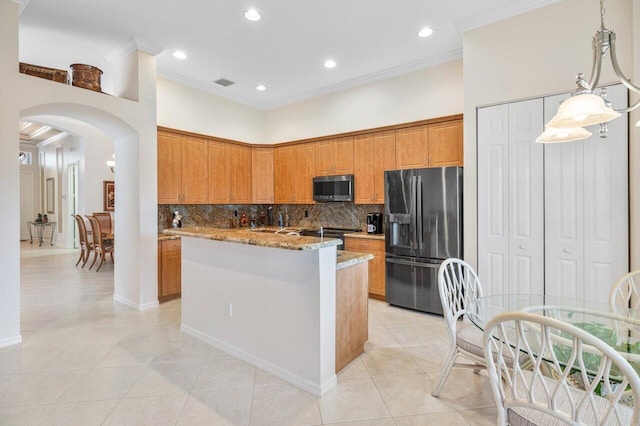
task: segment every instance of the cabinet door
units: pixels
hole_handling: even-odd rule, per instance
[[[542,98],[509,104],[509,263],[510,293],[544,294],[544,209],[543,184],[544,180],[543,161],[543,145],[534,141],[543,132],[543,111]]]
[[[298,204],[313,204],[313,184],[315,157],[315,153],[314,144],[310,143],[295,146],[294,157],[294,171],[293,176],[295,191],[294,203]]]
[[[333,173],[337,175],[346,174],[354,174],[354,141],[352,136],[335,140],[334,145],[334,164]]]
[[[166,299],[181,295],[181,239],[167,240],[159,242],[161,246],[159,250],[160,258],[160,285],[159,298]]]
[[[429,167],[463,166],[463,127],[462,120],[456,120],[454,121],[430,125],[428,125],[428,132]]]
[[[373,171],[374,193],[374,204],[384,204],[384,172],[390,170],[396,170],[396,143],[394,130],[387,132],[381,132],[374,135],[374,148]]]
[[[251,148],[249,147],[229,145],[232,188],[232,202],[237,204],[240,203],[251,203],[251,172],[252,168],[251,163]]]
[[[210,177],[208,196],[208,202],[212,204],[226,204],[231,202],[231,182],[229,150],[227,144],[220,142],[209,142],[208,147],[208,166]]]
[[[321,176],[330,175],[334,174],[334,139],[329,140],[319,141],[314,143],[315,149],[315,176]]]
[[[383,240],[364,239],[345,237],[345,249],[358,252],[370,253],[375,257],[368,262],[369,280],[369,294],[373,297],[378,299],[385,300],[385,244]]]
[[[423,168],[428,166],[428,134],[426,126],[417,126],[412,128],[396,130],[396,142],[395,146],[396,154],[396,169],[402,169]]]
[[[181,136],[167,132],[159,131],[157,137],[158,178],[158,204],[177,204],[181,203],[181,177],[182,157]]]
[[[484,295],[503,294],[512,292],[508,278],[509,274],[508,205],[509,144],[508,105],[498,105],[478,109],[477,117],[478,129],[478,273],[482,283]]]
[[[207,202],[207,186],[208,176],[207,153],[207,141],[198,138],[188,137],[183,137],[182,142],[182,190],[183,198],[182,202],[188,204],[203,204]]]
[[[294,173],[294,146],[287,146],[285,147],[278,147],[274,148],[274,195],[275,203],[282,204],[291,204],[294,200]]]
[[[274,161],[273,148],[254,148],[252,150],[252,202],[270,204],[274,203]]]
[[[370,204],[374,203],[375,190],[374,183],[374,134],[361,135],[354,138],[354,156],[357,160],[354,164],[354,202],[357,204]]]

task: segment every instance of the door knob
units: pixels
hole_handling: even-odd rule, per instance
[[[571,250],[567,248],[563,249],[563,252],[569,254],[567,253],[571,253]]]
[[[519,245],[519,249],[523,250],[524,248],[525,250],[525,246],[523,245]]]

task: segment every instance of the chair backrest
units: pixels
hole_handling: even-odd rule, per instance
[[[87,231],[85,223],[81,215],[73,215],[74,218],[76,222],[78,229],[78,236],[81,247],[83,247],[87,245]]]
[[[636,270],[624,275],[612,286],[609,297],[609,304],[621,307],[629,307],[633,309],[640,309],[640,270]]]
[[[95,217],[91,215],[86,215],[87,219],[89,220],[92,231],[92,240],[95,248],[98,249],[102,246],[102,233],[99,221]]]
[[[111,215],[107,212],[95,212],[94,211],[93,216],[99,221],[101,229],[103,233],[112,233],[112,222]]]
[[[574,325],[541,315],[523,312],[508,312],[494,317],[488,322],[484,332],[484,353],[491,386],[498,411],[498,424],[535,419],[535,424],[550,424],[555,419],[570,424],[640,425],[640,379],[632,366],[608,344]],[[635,402],[633,409],[623,403],[628,397],[628,387]],[[556,373],[554,379],[549,378],[545,372],[551,370]],[[584,390],[575,386],[576,381]]]
[[[466,306],[471,302],[483,296],[480,281],[476,273],[470,265],[461,259],[453,258],[449,258],[444,261],[439,268],[438,273],[438,284],[440,297],[443,308],[445,320],[449,323],[453,323],[466,313]]]

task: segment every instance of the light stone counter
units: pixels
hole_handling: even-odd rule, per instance
[[[337,246],[341,244],[341,240],[337,239],[328,239],[322,240],[316,237],[309,237],[290,234],[295,233],[300,229],[296,228],[284,228],[281,230],[277,228],[234,228],[230,229],[201,227],[196,227],[192,228],[172,228],[163,230],[164,234],[174,235],[179,236],[200,238],[218,241],[267,247],[291,250],[316,250],[327,247]]]
[[[340,270],[363,262],[367,262],[375,257],[369,253],[364,253],[348,251],[343,251],[339,250],[337,253],[336,270]]]
[[[345,238],[354,238],[363,239],[376,240],[380,240],[384,241],[385,239],[385,235],[383,234],[371,234],[364,232],[360,232],[356,233],[351,233],[345,234]]]

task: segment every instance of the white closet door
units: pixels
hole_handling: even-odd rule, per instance
[[[609,133],[606,139],[599,138],[599,126],[590,127],[593,136],[586,140],[545,146],[545,281],[545,293],[554,296],[577,297],[584,300],[607,301],[610,288],[614,281],[628,271],[628,137],[627,132],[628,120],[626,115],[608,123]],[[627,91],[621,84],[608,88],[608,97],[616,108],[627,106]],[[545,98],[545,122],[556,113],[559,102],[569,95],[561,95]]]
[[[485,295],[508,293],[512,287],[508,280],[509,273],[508,202],[509,146],[508,104],[478,109],[478,155],[478,271]]]
[[[543,148],[541,144],[535,143],[535,139],[543,132],[543,99],[535,99],[509,104],[509,251],[509,292],[513,293],[544,294],[544,249]]]
[[[544,148],[545,174],[545,294],[555,296],[583,298],[584,288],[584,172],[584,142],[578,141],[568,143],[546,144]],[[548,122],[555,114],[560,103],[567,98],[568,94],[547,97],[544,100],[544,121]]]

